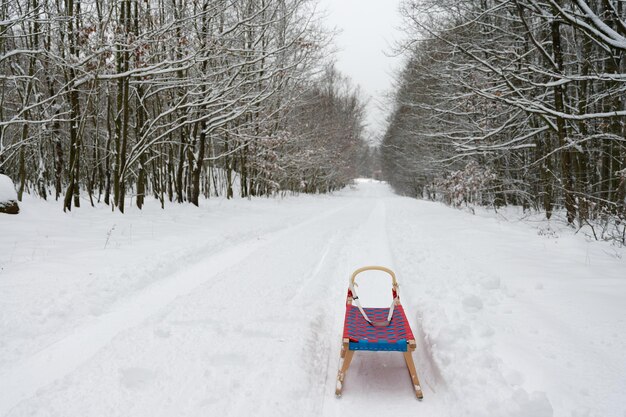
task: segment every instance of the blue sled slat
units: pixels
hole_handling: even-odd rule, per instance
[[[371,342],[366,339],[362,339],[357,342],[349,342],[349,350],[384,351],[396,351],[407,352],[407,343],[406,339],[401,339],[394,343],[390,343],[385,340],[380,339],[376,342]]]

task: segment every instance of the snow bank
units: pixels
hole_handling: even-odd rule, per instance
[[[0,174],[0,204],[10,202],[8,201],[13,201],[17,200],[17,194],[13,183],[11,179],[7,176],[3,174]]]

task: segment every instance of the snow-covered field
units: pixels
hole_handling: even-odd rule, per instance
[[[203,207],[175,206],[162,211],[155,204],[120,216],[104,207],[63,214],[58,205],[27,198],[19,216],[0,215],[0,416],[118,417],[139,416],[364,416],[625,417],[626,409],[626,251],[553,227],[550,233],[527,222],[504,221],[495,215],[473,215],[437,204],[394,196],[384,183],[361,181],[357,187],[329,196],[203,202]],[[334,392],[348,274],[365,264],[382,264],[397,270],[401,298],[419,343],[415,358],[426,398],[416,402],[401,353],[358,351],[346,378],[343,398],[335,399]],[[385,275],[371,274],[361,277],[360,296],[365,306],[388,306],[391,297]]]

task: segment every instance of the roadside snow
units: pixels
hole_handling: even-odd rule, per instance
[[[421,314],[421,325],[427,341],[424,357],[432,360],[435,373],[467,410],[456,415],[493,416],[596,416],[623,415],[626,410],[626,363],[623,359],[626,340],[621,329],[626,327],[626,269],[620,253],[604,242],[590,242],[579,236],[564,233],[559,238],[538,235],[536,228],[524,223],[512,223],[493,218],[483,218],[452,210],[442,211],[440,204],[421,202],[419,210],[404,199],[397,204],[404,213],[389,229],[405,230],[395,242],[396,259],[410,259],[412,254],[416,260],[398,264],[401,275],[416,277],[407,283],[413,306]]]
[[[328,196],[207,202],[202,208],[179,206],[161,210],[152,205],[120,215],[103,207],[62,214],[56,205],[26,198],[19,218],[0,218],[0,416],[106,416],[291,415],[320,416],[346,415],[548,417],[602,417],[626,415],[626,333],[626,281],[624,251],[565,231],[545,236],[528,223],[507,221],[484,213],[475,216],[436,204],[394,196],[385,184],[360,180],[355,188]],[[402,300],[418,341],[415,359],[426,399],[416,402],[401,354],[384,352],[358,352],[346,377],[343,399],[333,398],[348,275],[364,264],[385,264],[397,272]],[[369,273],[359,276],[359,293],[365,306],[387,306],[391,299],[389,281],[384,274]]]

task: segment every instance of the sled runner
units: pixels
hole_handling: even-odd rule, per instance
[[[346,313],[345,317],[340,361],[335,394],[341,396],[345,377],[355,352],[359,350],[380,351],[396,351],[403,352],[405,360],[417,398],[421,400],[423,396],[411,353],[416,349],[416,343],[398,295],[398,286],[394,272],[387,268],[379,266],[367,266],[358,269],[350,276],[349,287],[346,302]],[[393,301],[390,308],[363,308],[355,291],[355,279],[359,273],[370,270],[376,270],[385,272],[391,276]]]

